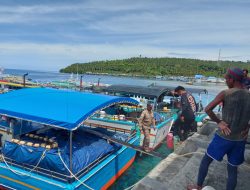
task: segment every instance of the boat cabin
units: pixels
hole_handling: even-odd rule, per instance
[[[143,87],[145,86],[127,85],[112,85],[103,90],[105,91],[109,94],[119,96],[123,96],[132,98],[141,103],[138,104],[142,106],[145,108],[147,103],[149,102],[153,103],[155,108],[157,108],[157,105],[163,102],[165,96],[172,96],[170,88],[162,86],[151,86]]]
[[[112,85],[104,89],[104,91],[111,95],[130,97],[138,101],[141,106],[145,108],[147,103],[150,102],[154,104],[154,109],[157,110],[163,110],[165,106],[165,108],[175,109],[177,108],[175,104],[175,103],[179,101],[178,97],[173,95],[172,91],[174,91],[175,87],[171,86],[163,86],[151,85],[147,86],[125,85]],[[201,102],[201,98],[202,94],[207,94],[207,90],[206,89],[186,88],[186,90],[194,94],[198,94],[198,100],[197,102],[201,105],[197,107],[202,108]]]

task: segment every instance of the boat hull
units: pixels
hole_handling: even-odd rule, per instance
[[[149,147],[153,149],[157,149],[161,144],[163,140],[165,140],[167,135],[170,131],[175,118],[173,117],[174,118],[170,118],[160,124],[161,125],[156,126],[156,129],[151,129],[150,134],[150,142]],[[144,134],[142,132],[141,137],[141,142],[140,140],[141,147],[143,144]]]
[[[72,183],[65,183],[56,179],[51,178],[40,175],[36,173],[30,173],[20,168],[15,167],[11,166],[8,167],[4,162],[0,162],[0,183],[7,187],[14,189],[22,190],[26,190],[34,189],[32,190],[47,189],[59,190],[63,189],[68,190],[74,189],[81,190],[90,189],[83,184],[88,186],[93,189],[106,189],[113,184],[116,180],[133,162],[135,158],[136,151],[130,148],[124,146],[116,152],[109,156],[92,169],[86,174],[82,176],[79,180],[77,180]],[[139,137],[132,138],[130,141],[131,144],[139,145]],[[18,173],[20,174],[14,174],[13,170]]]

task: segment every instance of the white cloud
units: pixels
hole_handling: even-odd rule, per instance
[[[136,56],[159,57],[170,56],[209,59],[218,59],[218,49],[222,49],[222,59],[249,60],[250,44],[250,2],[246,0],[179,0],[175,1],[167,0],[126,0],[114,0],[62,1],[39,2],[30,4],[28,0],[21,4],[8,4],[0,5],[0,66],[16,68],[23,67],[46,70],[56,70],[75,62],[83,62],[99,60],[126,58]]]
[[[144,57],[181,57],[218,60],[218,49],[192,49],[170,48],[147,46],[137,45],[139,46],[118,45],[106,44],[95,44],[97,45],[89,44],[75,45],[53,44],[55,45],[47,44],[0,44],[1,67],[10,68],[17,68],[30,69],[35,68],[39,70],[58,70],[71,64],[78,62],[86,62],[100,60],[120,59],[123,58],[138,57],[140,54]],[[235,53],[233,49],[222,50],[222,59],[245,60],[250,59],[250,54],[248,52],[242,52],[239,54]]]

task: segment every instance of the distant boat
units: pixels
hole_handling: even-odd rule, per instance
[[[194,83],[193,81],[189,81],[187,82],[186,83],[186,84],[191,85],[195,84]]]
[[[208,77],[205,81],[205,82],[218,83],[223,83],[226,81],[223,79],[212,76]]]
[[[225,79],[219,78],[217,78],[217,83],[225,83]]]
[[[0,67],[0,76],[2,76],[4,72],[4,68]]]
[[[216,83],[217,79],[216,77],[211,76],[209,77],[204,81],[209,82]]]
[[[39,84],[33,82],[26,79],[25,82],[25,86],[23,80],[20,76],[9,75],[3,74],[0,73],[0,93],[4,93],[10,91],[10,90],[14,90],[24,88],[35,88],[39,87]]]
[[[164,78],[162,77],[164,76],[155,76],[155,78],[159,80]]]

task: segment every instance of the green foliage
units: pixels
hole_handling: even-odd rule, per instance
[[[97,61],[86,63],[76,63],[69,66],[65,68],[60,70],[60,72],[67,73],[77,73],[81,74],[88,73],[111,74],[120,74],[130,76],[185,76],[193,76],[196,74],[201,74],[207,76],[217,76],[222,77],[228,68],[233,67],[246,68],[250,70],[250,62],[222,61],[214,61],[193,59],[179,58],[150,58],[134,57],[127,59],[119,60],[101,61]]]

